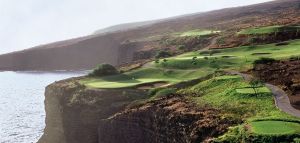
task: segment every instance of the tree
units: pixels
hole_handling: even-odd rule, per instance
[[[193,65],[197,65],[197,60],[196,62],[197,57],[193,57],[192,59],[192,63]]]
[[[162,64],[163,66],[167,66],[167,62],[168,60],[167,59],[163,59],[163,63]]]
[[[187,48],[183,45],[179,45],[178,47],[179,48],[177,49],[182,51],[186,49]]]
[[[156,59],[169,57],[173,55],[167,51],[160,51],[156,53],[155,57]]]
[[[251,88],[252,88],[254,92],[256,97],[258,97],[258,89],[261,85],[261,82],[259,80],[253,79],[249,82]]]
[[[259,59],[254,61],[253,63],[254,65],[261,64],[268,64],[272,63],[276,61],[275,59],[271,58],[270,58],[263,57]]]
[[[119,71],[113,66],[109,64],[101,64],[97,66],[89,75],[92,76],[103,76],[112,75],[119,74]]]
[[[158,64],[159,63],[159,59],[156,59],[155,62],[156,63]]]

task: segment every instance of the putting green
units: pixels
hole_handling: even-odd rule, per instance
[[[291,122],[279,121],[256,121],[250,123],[251,129],[252,132],[256,134],[267,135],[277,135],[294,134],[299,134],[300,132],[300,124],[298,123]]]

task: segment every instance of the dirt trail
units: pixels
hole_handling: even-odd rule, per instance
[[[218,36],[216,37],[215,37],[211,40],[210,45],[209,45],[206,47],[201,50],[208,50],[215,45],[216,45],[217,41],[217,39],[220,37]]]
[[[278,108],[282,111],[288,114],[293,116],[298,117],[300,118],[300,110],[298,110],[291,106],[291,104],[287,94],[280,88],[274,85],[266,83],[266,87],[271,91],[274,96],[275,103],[277,107]],[[246,81],[249,81],[254,78],[253,77],[252,75],[242,73],[235,71],[227,71],[228,73],[242,76]]]

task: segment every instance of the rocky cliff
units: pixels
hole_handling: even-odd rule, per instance
[[[102,121],[99,127],[99,141],[106,143],[193,143],[208,142],[213,138],[225,132],[232,123],[221,117],[220,111],[208,107],[199,109],[199,108],[180,95],[171,95],[151,101],[137,107],[129,109],[110,118]]]
[[[124,107],[135,100],[144,98],[146,94],[145,91],[141,90],[124,89],[120,90],[104,90],[89,89],[77,83],[75,78],[63,81],[57,82],[50,85],[46,88],[45,99],[46,121],[46,127],[44,131],[44,135],[42,137],[39,141],[39,143],[96,143],[100,142],[98,135],[98,127],[99,123],[102,119],[106,119],[116,113],[124,109]]]
[[[46,88],[45,99],[46,121],[46,127],[43,135],[39,143],[142,143],[168,143],[177,142],[181,143],[202,142],[207,142],[213,137],[215,137],[225,132],[229,126],[234,124],[223,118],[218,110],[208,107],[204,107],[200,108],[181,95],[171,95],[156,99],[145,101],[142,99],[148,98],[146,90],[130,89],[90,89],[78,83],[76,78],[70,79],[54,83],[50,85]],[[144,101],[137,104],[133,104],[135,101]]]

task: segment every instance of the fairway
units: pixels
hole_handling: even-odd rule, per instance
[[[268,34],[278,32],[293,32],[299,30],[300,30],[300,26],[281,26],[277,25],[275,26],[261,27],[255,28],[245,29],[237,33],[240,35],[251,35]]]
[[[279,121],[256,121],[250,123],[251,129],[252,132],[256,134],[267,135],[277,135],[294,134],[299,134],[300,132],[300,124],[298,123],[291,122]]]
[[[290,45],[278,46],[274,45],[276,44],[271,44],[255,46],[246,46],[234,48],[226,49],[190,52],[174,57],[169,58],[165,61],[161,60],[157,63],[153,62],[146,67],[141,68],[133,71],[117,75],[104,77],[91,78],[87,78],[80,81],[80,83],[92,88],[118,88],[133,87],[142,84],[156,82],[160,81],[172,84],[193,79],[200,78],[213,73],[215,71],[220,69],[225,70],[229,69],[232,70],[246,70],[251,68],[254,61],[262,57],[266,57],[278,59],[286,59],[292,56],[296,56],[300,55],[300,40],[295,40],[293,41],[289,41]],[[214,54],[208,55],[203,54],[203,52],[210,52],[213,51]],[[238,92],[246,92],[244,93],[251,92],[248,88],[248,90],[238,90]],[[266,55],[262,54],[254,54],[257,53],[270,53]],[[266,89],[261,89],[264,91]]]
[[[171,69],[149,68],[143,68],[134,71],[122,74],[110,76],[100,77],[91,77],[83,79],[79,82],[89,87],[92,88],[118,88],[133,87],[141,84],[157,82],[163,82],[173,84],[183,81],[186,81],[194,79],[199,77],[203,77],[209,74],[215,72],[209,69],[207,70],[181,70]]]
[[[262,58],[260,57],[265,57],[279,59],[287,59],[292,56],[300,56],[300,40],[295,40],[293,41],[289,41],[289,45],[280,46],[276,46],[276,44],[272,44],[253,46],[246,46],[234,48],[203,51],[194,52],[186,53],[182,55],[175,57],[168,58],[166,62],[153,63],[155,66],[164,68],[185,69],[205,68],[214,69],[224,69],[245,70],[251,68],[252,64],[255,60]],[[206,52],[211,53],[209,52],[215,53],[210,55],[201,54]],[[194,60],[196,64],[193,63],[193,57],[198,57]],[[269,53],[267,54],[256,54],[258,53]]]
[[[207,30],[195,29],[197,30],[193,30],[182,33],[178,36],[183,37],[197,36],[201,36],[208,35],[220,32],[218,31]]]

